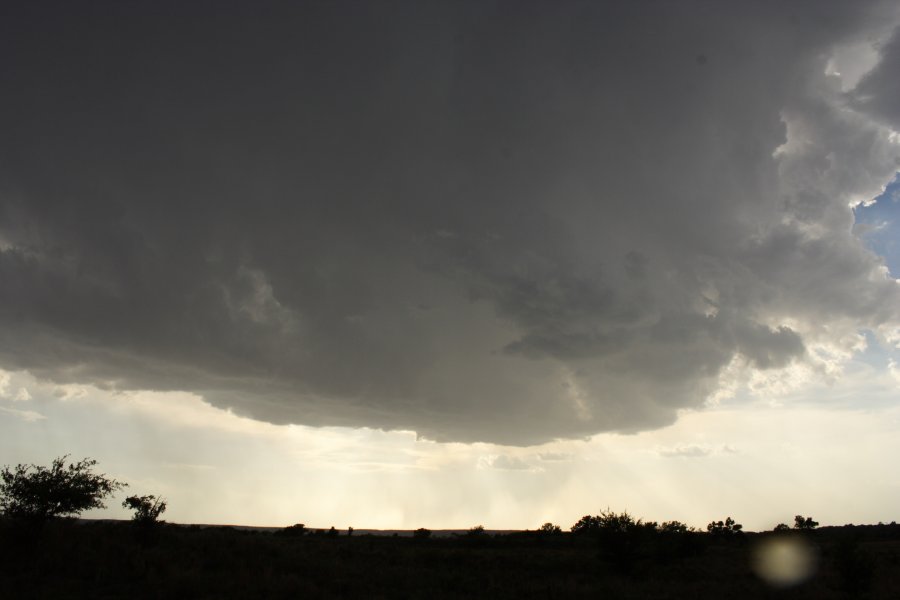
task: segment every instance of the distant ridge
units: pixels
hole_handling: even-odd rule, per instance
[[[254,526],[223,524],[191,523],[181,523],[166,521],[167,524],[182,527],[196,527],[204,529],[213,528],[226,528],[244,531],[275,532],[285,528],[273,526]],[[383,529],[369,529],[353,528],[353,535],[393,536],[404,537],[413,537],[415,530]],[[430,537],[451,537],[455,535],[465,535],[469,529],[432,529]],[[77,518],[77,522],[85,524],[94,523],[126,523],[131,521],[127,519],[113,519]],[[499,530],[485,529],[484,533],[490,535],[502,535],[520,532],[525,530]],[[320,531],[325,532],[330,531],[330,527],[307,527],[306,530],[311,533]],[[335,527],[338,535],[347,536],[348,532],[346,528],[342,529]]]

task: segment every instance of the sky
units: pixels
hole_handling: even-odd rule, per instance
[[[170,521],[279,526],[302,522],[312,527],[525,529],[550,521],[565,527],[607,508],[699,526],[731,515],[750,529],[765,529],[807,513],[823,524],[893,521],[900,517],[900,477],[890,463],[900,452],[900,181],[900,7],[892,1],[708,2],[308,2],[300,3],[36,2],[0,7],[0,454],[0,464],[49,463],[56,455],[93,456],[103,471],[129,484],[128,493],[164,495]],[[117,499],[91,516],[125,517]]]

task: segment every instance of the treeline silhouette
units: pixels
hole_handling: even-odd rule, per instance
[[[581,518],[567,530],[548,522],[533,530],[492,534],[480,525],[449,535],[438,535],[423,527],[405,535],[379,536],[348,529],[311,529],[300,523],[272,531],[235,528],[172,525],[160,520],[167,502],[155,495],[131,495],[122,504],[133,511],[132,522],[80,521],[73,517],[98,506],[125,485],[93,470],[97,462],[89,459],[67,464],[63,456],[47,467],[20,465],[0,471],[0,596],[12,598],[143,598],[369,597],[614,598],[754,598],[772,595],[801,598],[900,598],[900,527],[894,523],[864,526],[821,527],[810,517],[796,514],[792,528],[782,523],[769,532],[748,532],[731,517],[711,521],[703,531],[677,521],[653,522],[608,509]],[[804,572],[784,575],[778,568],[792,559],[788,551],[801,552]],[[756,565],[774,563],[774,576]]]

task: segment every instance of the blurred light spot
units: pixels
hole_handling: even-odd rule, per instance
[[[803,538],[798,536],[778,536],[763,540],[755,549],[752,556],[754,572],[771,586],[784,588],[796,585],[808,579],[815,572],[817,560],[817,554],[813,546]]]

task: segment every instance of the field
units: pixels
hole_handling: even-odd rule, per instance
[[[35,534],[4,526],[0,567],[0,597],[5,598],[484,598],[812,598],[900,598],[900,525],[828,527],[802,534],[803,541],[817,555],[817,568],[809,580],[787,588],[775,588],[758,577],[751,566],[755,548],[775,534],[745,534],[724,539],[698,532],[649,538],[637,536],[618,537],[528,532],[493,535],[482,533],[437,538],[311,533],[291,535],[231,528],[164,525],[152,530],[140,530],[129,523],[57,521]]]

